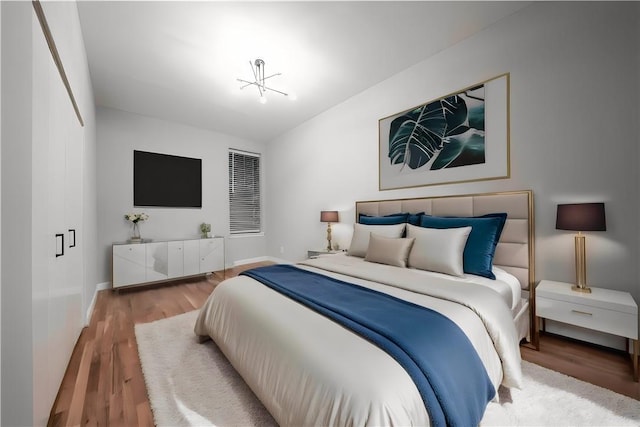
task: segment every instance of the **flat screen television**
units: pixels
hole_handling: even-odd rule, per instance
[[[200,159],[134,150],[133,174],[134,186],[134,206],[202,208],[202,160]]]

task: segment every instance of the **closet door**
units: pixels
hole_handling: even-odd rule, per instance
[[[49,114],[51,106],[50,80],[51,68],[48,49],[42,35],[33,32],[33,100],[32,153],[33,159],[32,182],[32,221],[25,221],[25,226],[31,223],[33,235],[32,298],[33,364],[33,401],[34,423],[46,424],[47,405],[52,403],[55,398],[53,375],[50,374],[52,365],[56,364],[58,357],[49,358],[56,350],[55,345],[50,338],[49,315],[50,286],[55,282],[63,282],[66,269],[65,258],[55,254],[61,254],[64,248],[58,225],[64,220],[63,204],[55,202],[64,198],[64,173],[60,166],[64,164],[65,147],[61,147],[60,124],[56,116]],[[50,132],[56,132],[59,137],[53,138]]]
[[[32,30],[33,62],[33,119],[32,126],[33,178],[33,205],[31,222],[33,226],[33,361],[34,423],[45,424],[83,323],[82,309],[83,275],[82,250],[80,244],[82,200],[82,146],[84,132],[76,116],[71,102],[38,23],[34,15]]]
[[[64,287],[73,297],[73,312],[82,311],[82,301],[84,270],[84,258],[82,218],[82,206],[83,184],[84,132],[78,121],[65,90],[61,95],[68,105],[66,113],[69,127],[65,146],[66,150],[64,174],[65,178],[64,189],[65,193],[64,202],[64,222],[61,232],[65,234],[66,280]],[[66,325],[79,333],[78,325]]]

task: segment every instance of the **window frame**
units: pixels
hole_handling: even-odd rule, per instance
[[[231,237],[246,236],[255,236],[263,233],[262,207],[262,175],[261,154],[232,148],[228,149],[228,190],[229,212],[229,232]],[[237,162],[240,158],[245,159],[257,160],[257,166],[251,167],[252,171],[248,171],[246,165],[241,168],[245,171],[245,178],[248,177],[250,182],[245,182],[246,191],[251,192],[246,199],[233,200],[233,193],[235,195],[238,182],[243,178],[236,175],[238,169]],[[243,209],[247,209],[247,205],[249,210],[254,210],[253,214],[246,212],[240,216]],[[245,204],[245,206],[234,206],[237,204]],[[257,215],[254,213],[257,207]],[[239,226],[245,224],[247,226]]]

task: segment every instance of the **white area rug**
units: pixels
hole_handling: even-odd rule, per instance
[[[277,424],[211,340],[199,345],[193,331],[197,310],[171,318],[135,326],[136,334],[142,366],[156,425],[161,426],[267,426]],[[640,401],[633,399],[523,361],[525,384],[523,390],[512,390],[500,389],[501,404],[490,403],[481,425],[524,426],[615,426],[640,426]]]

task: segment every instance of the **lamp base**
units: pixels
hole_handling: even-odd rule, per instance
[[[584,286],[586,287],[575,286],[575,285],[571,288],[573,291],[585,293],[590,293],[592,292],[591,288]]]

